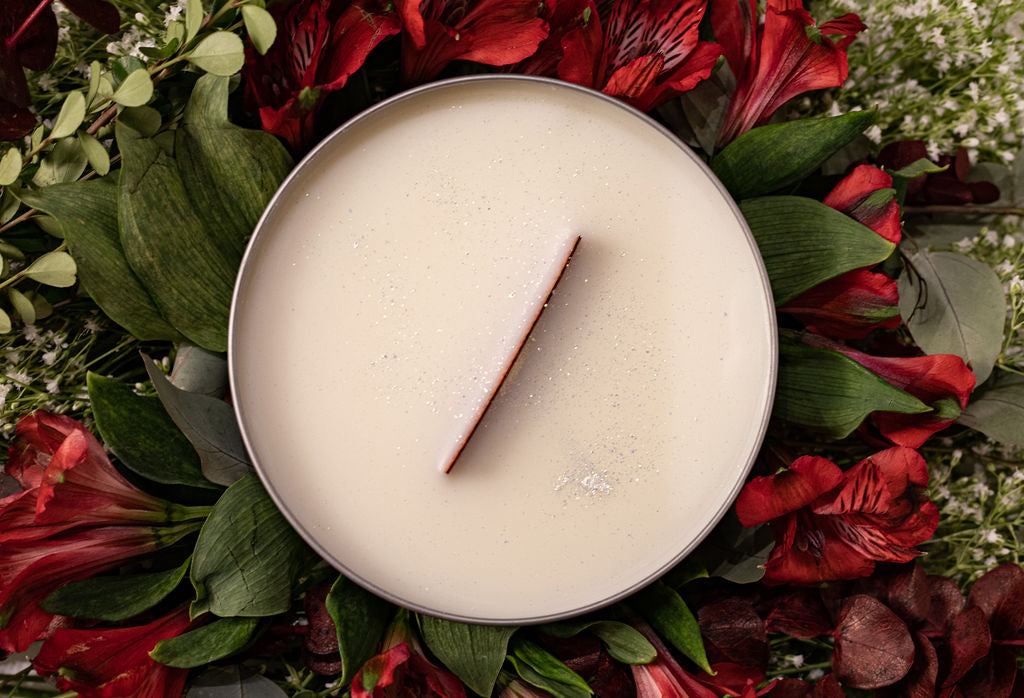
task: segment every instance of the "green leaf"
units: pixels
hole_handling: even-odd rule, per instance
[[[75,139],[61,139],[41,162],[32,180],[36,186],[43,187],[59,183],[75,181],[81,176],[88,164],[88,159],[79,142]]]
[[[775,304],[781,305],[819,284],[848,271],[876,264],[887,258],[895,248],[893,244],[856,220],[821,203],[808,198],[793,196],[772,196],[747,200],[740,203],[740,208],[756,240],[771,283]]]
[[[745,584],[759,581],[764,577],[764,566],[774,545],[774,536],[769,526],[763,525],[747,528],[742,525],[736,516],[734,508],[730,508],[717,526],[692,555],[703,563],[710,577],[720,577],[734,583]]]
[[[281,514],[255,475],[250,474],[240,479],[224,492],[201,530],[194,550],[191,580],[198,596],[191,609],[192,618],[208,611],[223,617],[236,616],[267,616],[285,612],[290,606],[294,582],[316,557]]]
[[[175,387],[149,357],[144,357],[148,374],[167,413],[198,453],[204,478],[221,485],[230,485],[246,474],[252,472],[247,452],[239,430],[233,409],[225,402],[206,395],[184,391]]]
[[[276,24],[272,15],[264,9],[251,4],[242,5],[241,12],[248,35],[254,47],[261,55],[266,53],[274,42],[277,32]]]
[[[911,395],[895,387],[855,361],[830,349],[792,345],[784,342],[780,344],[780,360],[773,416],[789,422],[822,431],[831,438],[841,439],[852,433],[871,412],[880,411],[914,414],[931,411],[930,407]]]
[[[46,612],[79,618],[108,621],[121,621],[137,615],[156,605],[173,591],[185,576],[190,562],[190,557],[176,568],[154,573],[95,577],[66,584],[49,595],[40,605]]]
[[[64,233],[61,224],[53,217],[46,215],[35,215],[32,220],[41,230],[50,235],[59,239],[64,239]]]
[[[126,108],[120,111],[118,118],[119,122],[133,129],[145,137],[152,137],[157,134],[162,124],[162,118],[158,110],[148,106],[139,106],[137,107]]]
[[[86,97],[86,103],[87,107],[90,111],[96,108],[100,102],[96,99],[99,95],[102,71],[102,67],[99,61],[94,60],[90,63],[89,72],[89,79]]]
[[[968,363],[980,385],[989,377],[1002,346],[1006,302],[999,278],[988,265],[956,253],[920,251],[908,257],[905,271],[898,279],[900,313],[916,344],[927,354],[955,354]]]
[[[640,632],[627,624],[615,621],[604,621],[570,620],[538,626],[540,631],[561,638],[572,637],[587,629],[601,639],[609,655],[618,661],[628,664],[648,664],[657,657],[656,649]]]
[[[227,666],[229,667],[214,666],[207,669],[193,681],[185,698],[287,698],[287,694],[271,680],[259,674],[255,674],[239,665]],[[196,3],[200,0],[190,0]]]
[[[957,419],[958,423],[979,431],[995,441],[1012,446],[1024,446],[1024,376],[996,374],[1000,377],[994,387],[988,388],[973,398]]]
[[[767,194],[796,184],[812,173],[819,165],[871,125],[875,117],[873,112],[860,111],[834,117],[791,121],[758,127],[739,136],[711,160],[710,167],[736,199],[743,199]]]
[[[336,627],[342,666],[342,673],[337,679],[339,685],[349,685],[361,666],[375,654],[378,645],[394,612],[394,608],[391,604],[368,592],[339,574],[326,599],[326,608]]]
[[[36,319],[35,309],[31,301],[22,293],[13,287],[8,287],[8,297],[13,308],[24,324],[34,324]]]
[[[204,16],[204,12],[202,0],[187,0],[185,10],[185,26],[184,43],[186,44],[196,37],[202,25]]]
[[[20,190],[15,193],[26,205],[48,213],[61,223],[67,244],[76,263],[78,275],[84,288],[107,315],[140,340],[181,340],[180,334],[163,319],[150,296],[128,264],[120,240],[117,227],[117,186],[111,181],[97,180],[56,185],[36,190]]]
[[[23,271],[24,275],[33,280],[46,285],[57,287],[70,287],[75,283],[77,267],[71,255],[62,251],[53,251],[45,254],[36,259],[32,264]]]
[[[15,147],[10,147],[0,160],[0,186],[6,186],[15,182],[18,178],[21,172],[22,164],[22,156],[20,150]]]
[[[916,178],[925,174],[936,173],[945,171],[949,167],[937,165],[926,158],[921,158],[906,166],[897,170],[889,172],[892,176],[907,180]]]
[[[82,123],[86,113],[86,103],[85,96],[79,91],[73,91],[68,94],[57,116],[49,138],[55,140],[73,135]]]
[[[165,665],[178,668],[191,668],[201,666],[226,657],[239,651],[247,645],[254,635],[261,619],[255,618],[220,618],[208,624],[178,636],[160,641],[148,655],[155,660]]]
[[[500,669],[505,660],[509,640],[518,628],[463,624],[420,614],[419,621],[424,641],[435,656],[476,694],[485,697],[491,695]]]
[[[712,672],[707,659],[699,627],[695,618],[679,594],[663,583],[658,581],[631,597],[630,603],[634,605],[658,634],[708,673]]]
[[[228,392],[229,384],[227,361],[223,354],[208,351],[197,346],[181,343],[178,347],[169,380],[176,388],[193,393],[197,393],[220,399]]]
[[[694,88],[682,94],[679,99],[680,108],[697,144],[709,155],[714,152],[719,130],[726,114],[731,95],[735,88],[735,79],[725,65],[715,70],[709,78],[702,81]]]
[[[109,155],[101,143],[93,136],[85,132],[80,132],[78,136],[79,143],[89,162],[98,175],[103,176],[109,174],[110,164]]]
[[[20,207],[20,202],[14,195],[10,188],[5,188],[0,199],[0,224],[4,224],[12,220],[17,213]],[[0,253],[7,254],[3,247],[5,243],[0,240]]]
[[[218,31],[205,37],[188,56],[188,61],[201,70],[218,76],[229,77],[240,71],[244,63],[244,46],[240,38],[234,33],[227,31]]]
[[[512,640],[511,647],[512,652],[509,659],[521,677],[528,682],[547,691],[557,698],[585,698],[594,694],[585,680],[556,657],[534,643],[527,640],[517,638]]]
[[[141,68],[131,72],[112,94],[111,99],[118,104],[124,107],[138,107],[147,103],[152,97],[154,89],[151,77],[146,69]]]
[[[135,473],[155,482],[205,488],[217,488],[203,477],[196,452],[167,414],[157,398],[137,395],[131,386],[91,372],[87,376],[87,386],[98,429],[105,443],[123,464]]]
[[[0,334],[4,334],[9,333],[12,329],[12,325],[11,320],[8,314],[2,309],[0,309]]]

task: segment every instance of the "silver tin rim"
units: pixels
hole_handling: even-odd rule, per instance
[[[275,505],[293,528],[315,552],[347,578],[375,595],[406,609],[451,621],[481,625],[514,626],[552,622],[575,617],[604,608],[633,594],[659,579],[693,552],[727,513],[746,481],[760,450],[770,420],[777,381],[779,348],[777,322],[771,321],[769,329],[770,371],[765,409],[756,434],[757,448],[753,449],[736,482],[719,510],[690,542],[669,562],[641,581],[603,600],[558,613],[542,616],[511,619],[480,618],[455,614],[409,602],[362,578],[329,552],[301,525],[274,488],[270,478],[264,471],[251,444],[241,402],[236,391],[235,368],[235,329],[240,298],[240,290],[258,238],[269,215],[279,204],[283,192],[307,165],[335,138],[356,124],[393,105],[424,93],[464,83],[493,81],[537,83],[580,92],[614,105],[646,123],[667,138],[698,166],[720,192],[736,218],[755,258],[767,304],[774,319],[774,303],[767,271],[755,240],[735,200],[706,163],[673,133],[652,118],[618,99],[592,89],[552,78],[513,74],[485,74],[459,77],[428,83],[395,95],[364,110],[334,130],[311,150],[292,170],[280,185],[258,221],[248,243],[239,268],[232,297],[228,334],[228,368],[232,402],[243,440],[256,472]]]

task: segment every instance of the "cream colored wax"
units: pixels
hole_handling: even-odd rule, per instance
[[[710,527],[736,494],[758,445],[771,401],[775,355],[773,310],[754,247],[728,200],[693,157],[653,125],[614,102],[562,84],[507,77],[456,82],[413,94],[366,115],[333,136],[296,171],[262,221],[242,269],[232,321],[231,354],[234,396],[248,444],[274,497],[309,541],[353,579],[396,601],[427,612],[483,622],[521,622],[582,611],[633,590],[675,563]],[[495,371],[544,297],[552,263],[577,234],[584,238],[499,393],[448,475],[437,467],[492,388]]]

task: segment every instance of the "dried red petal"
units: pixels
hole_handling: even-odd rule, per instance
[[[780,597],[774,604],[766,619],[766,629],[771,632],[778,632],[802,639],[808,639],[830,633],[834,627],[817,590],[796,590]]]
[[[971,607],[954,617],[947,640],[946,659],[944,663],[945,672],[942,678],[942,687],[954,686],[971,668],[979,660],[989,654],[991,643],[991,638],[988,625],[984,614],[979,607]]]
[[[932,175],[927,178],[924,188],[924,195],[928,203],[942,205],[962,205],[972,203],[973,198],[970,186],[952,176],[946,176]]]
[[[890,608],[902,618],[915,627],[925,622],[930,615],[932,602],[931,587],[924,569],[917,563],[902,566],[886,578],[885,593],[885,601]]]
[[[1017,641],[1021,639],[1021,631],[1024,626],[1024,571],[1017,563],[1007,562],[987,572],[973,584],[968,597],[968,605],[978,606],[984,613],[991,628],[993,641]]]
[[[65,6],[82,20],[104,33],[109,34],[116,33],[120,27],[120,17],[117,8],[104,0],[62,0]]]
[[[972,203],[979,204],[986,204],[996,202],[1000,197],[1000,191],[997,185],[989,181],[968,182],[968,186],[972,197]]]
[[[339,646],[336,626],[326,608],[326,599],[330,590],[330,584],[320,584],[307,591],[304,601],[304,607],[308,622],[308,631],[304,638],[304,646],[309,652],[319,655],[327,655],[338,652]]]
[[[936,682],[938,670],[938,659],[936,651],[929,639],[919,633],[915,633],[914,637],[915,649],[915,657],[913,666],[906,676],[896,684],[876,690],[875,698],[933,698],[936,693]]]
[[[906,676],[913,664],[915,654],[914,641],[904,621],[878,600],[866,595],[855,595],[844,602],[835,636],[834,670],[843,683],[853,688],[874,689],[892,684]]]
[[[776,682],[769,694],[773,698],[808,698],[811,694],[812,686],[806,682],[800,679],[790,678],[784,678]]]
[[[763,667],[767,664],[769,648],[765,624],[749,601],[736,598],[728,598],[717,602],[706,604],[698,611],[698,620],[710,662],[730,662],[755,667]]]
[[[964,608],[964,599],[959,586],[952,580],[946,577],[937,575],[928,575],[927,580],[929,585],[931,601],[929,615],[922,627],[922,632],[931,637],[941,637],[947,634],[954,618]]]
[[[845,698],[845,694],[839,684],[839,680],[835,673],[831,673],[816,682],[811,693],[811,698]]]

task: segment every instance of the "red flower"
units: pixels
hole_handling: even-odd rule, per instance
[[[763,30],[758,31],[754,0],[720,0],[712,4],[711,18],[713,29],[736,80],[736,88],[718,136],[718,145],[723,146],[751,128],[766,123],[775,111],[792,98],[806,91],[839,86],[845,81],[848,71],[846,48],[865,27],[856,14],[847,14],[817,27],[799,0],[768,0]],[[827,36],[841,37],[835,42]]]
[[[87,577],[167,545],[196,529],[208,509],[182,507],[153,497],[132,486],[113,467],[99,443],[82,425],[67,417],[38,412],[19,421],[16,438],[9,451],[10,472],[28,489],[0,500],[0,648],[20,652],[44,633],[54,616],[37,605],[61,585]],[[155,525],[164,522],[181,522],[168,528]]]
[[[395,0],[404,27],[401,66],[402,82],[408,86],[432,80],[453,60],[464,60],[497,66],[509,65],[525,59],[536,51],[540,43],[548,34],[547,24],[540,16],[541,0]]]
[[[406,698],[410,696],[439,696],[443,698],[465,698],[466,694],[461,682],[451,673],[431,663],[427,658],[407,623],[405,613],[400,613],[388,632],[383,645],[384,651],[366,662],[353,679],[351,690],[352,698]]]
[[[786,470],[771,476],[756,478],[745,486],[736,502],[736,512],[743,525],[749,527],[770,521],[777,542],[765,566],[765,581],[770,584],[809,584],[871,575],[876,562],[908,562],[918,554],[913,547],[931,537],[938,525],[938,508],[923,494],[929,478],[923,457],[911,449],[898,447],[876,453],[845,472],[824,458],[809,456],[800,457]]]
[[[555,68],[549,56],[520,66],[523,72],[552,75],[620,98],[642,111],[648,111],[692,88],[711,73],[722,50],[716,43],[698,41],[698,26],[706,10],[706,0],[623,0],[613,5],[603,31],[594,3],[577,1],[557,5],[552,19],[553,33],[561,34],[561,56]]]
[[[802,340],[805,344],[831,349],[844,355],[872,371],[889,383],[907,392],[932,407],[934,411],[917,414],[903,414],[888,412],[873,412],[869,418],[882,436],[891,443],[912,448],[920,447],[929,437],[953,423],[967,403],[976,381],[975,375],[958,356],[950,355],[930,355],[911,357],[876,357],[814,335],[803,335]]]
[[[41,676],[55,675],[57,686],[63,691],[77,691],[81,698],[179,698],[182,694],[189,669],[173,668],[154,661],[149,655],[159,641],[178,636],[187,630],[190,624],[187,607],[183,605],[171,613],[143,626],[110,629],[96,628],[82,630],[58,629],[43,644],[32,664]]]
[[[899,244],[901,237],[899,206],[894,196],[891,176],[878,168],[868,165],[859,165],[848,175],[841,180],[824,199],[823,203],[847,215],[868,227],[893,244]]]
[[[243,75],[246,81],[246,99],[251,109],[258,110],[263,129],[282,138],[296,151],[308,149],[316,140],[316,115],[327,94],[344,86],[348,78],[362,66],[368,55],[383,39],[400,31],[398,20],[385,6],[382,0],[361,0],[343,3],[330,0],[303,0],[294,4],[276,4],[271,9],[279,28],[277,40],[263,57],[250,47],[247,51]]]

